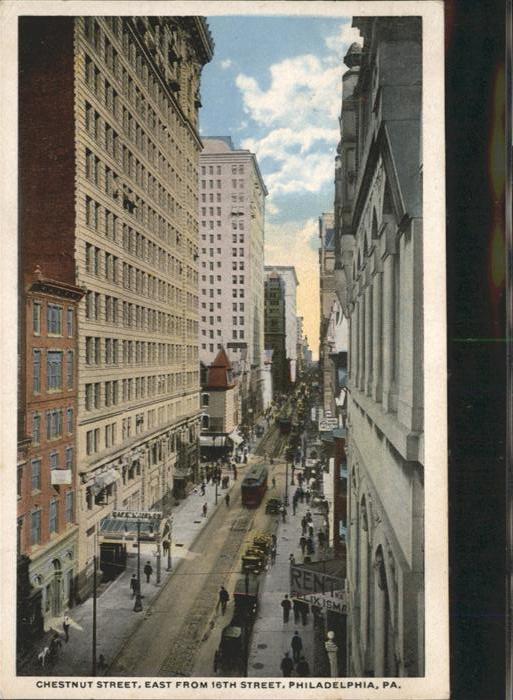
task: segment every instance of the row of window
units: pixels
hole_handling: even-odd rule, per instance
[[[72,434],[74,431],[74,417],[73,408],[69,407],[65,409],[65,427],[64,424],[64,409],[50,409],[43,413],[35,412],[32,415],[32,427],[31,436],[33,445],[37,445],[41,444],[43,425],[43,415],[45,419],[46,429],[46,439],[50,441],[62,437],[64,427],[67,434]]]
[[[197,345],[191,345],[183,346],[174,344],[128,340],[122,340],[115,338],[103,338],[95,336],[85,336],[85,357],[87,365],[118,364],[128,365],[139,364],[149,365],[156,364],[162,365],[167,364],[174,364],[186,361],[193,362],[197,359]],[[190,334],[196,339],[198,330],[198,322],[194,322],[195,332]]]
[[[86,411],[98,410],[104,407],[108,407],[123,402],[163,395],[170,395],[196,386],[198,381],[198,373],[193,371],[178,373],[143,376],[127,379],[106,381],[103,385],[103,391],[101,382],[85,383],[85,407]]]
[[[201,294],[204,296],[209,296],[209,298],[214,298],[214,293],[219,296],[222,294],[222,290],[219,288],[213,289],[211,286],[209,289],[203,288],[201,290]],[[232,297],[235,298],[239,297],[240,298],[245,298],[245,291],[244,287],[238,288],[232,288]],[[200,307],[205,308],[204,302]]]
[[[46,334],[56,336],[63,336],[63,326],[64,308],[62,305],[51,303],[46,303]],[[32,325],[34,335],[40,335],[45,332],[42,324],[44,304],[34,300],[32,308]],[[66,307],[66,331],[67,337],[73,337],[74,331],[74,309],[71,307]]]
[[[215,166],[211,165],[205,166],[206,165],[201,166],[201,175],[214,175],[214,168],[217,175],[222,175],[222,166],[218,164]],[[231,174],[244,174],[244,164],[231,164]]]
[[[218,179],[217,180],[211,179],[207,180],[202,178],[200,181],[201,188],[202,190],[215,188],[220,189],[222,186],[222,181]],[[232,179],[231,184],[233,189],[243,189],[245,185],[244,179]]]
[[[42,541],[42,530],[43,510],[40,508],[32,512],[30,517],[31,525],[31,535],[30,540],[31,546],[41,545]],[[50,501],[48,509],[48,522],[47,526],[49,535],[59,532],[59,499],[55,498]],[[65,510],[64,515],[65,523],[72,523],[74,520],[74,491],[68,491],[65,496]]]
[[[45,352],[47,356],[46,367],[46,387],[48,391],[57,391],[63,389],[63,372],[64,366],[66,371],[66,389],[72,389],[74,385],[74,351],[69,350],[65,353],[62,351],[49,350]],[[41,349],[33,349],[33,393],[41,393],[43,381],[43,355],[44,351]],[[66,355],[66,361],[64,364],[64,355]]]
[[[135,292],[146,297],[168,303],[178,305],[186,303],[189,308],[193,308],[197,298],[193,293],[185,291],[153,275],[125,263],[121,265],[119,257],[102,250],[98,247],[86,242],[85,247],[85,258],[86,271],[91,274],[102,277],[111,282],[118,285],[122,284],[124,288]],[[198,273],[187,266],[191,272],[186,279],[190,283],[198,284]]]

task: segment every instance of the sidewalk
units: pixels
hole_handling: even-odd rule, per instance
[[[215,485],[207,484],[205,497],[193,492],[173,510],[172,572],[166,572],[167,556],[161,556],[161,585],[156,585],[156,548],[154,543],[141,542],[141,585],[143,612],[133,612],[134,602],[130,588],[130,578],[137,570],[136,543],[128,552],[126,569],[97,597],[97,658],[102,654],[108,667],[136,626],[148,613],[151,605],[168,579],[184,559],[196,556],[189,550],[217,507],[224,506],[224,496],[241,480],[246,464],[238,466],[238,481],[231,478],[229,488],[224,490],[218,487],[218,506],[215,505]],[[68,644],[64,641],[62,618],[56,621],[54,628],[61,636],[62,646],[57,653],[57,658],[42,668],[37,661],[37,655],[43,645],[37,646],[34,653],[21,670],[22,675],[90,676],[92,672],[92,648],[93,600],[92,596],[67,612],[71,622]],[[148,560],[154,570],[149,584],[146,579],[142,571]],[[207,518],[202,517],[202,507],[205,501],[208,505]],[[97,669],[97,675],[105,675],[106,669]],[[248,463],[252,462],[251,455]]]
[[[253,630],[248,663],[248,677],[277,677],[282,675],[280,668],[281,661],[286,651],[292,656],[292,650],[290,644],[293,634],[297,630],[302,640],[303,648],[302,653],[310,665],[310,676],[315,676],[314,655],[314,642],[315,632],[312,612],[308,613],[307,625],[294,621],[294,614],[292,610],[288,622],[284,624],[281,603],[286,593],[290,596],[289,560],[290,554],[294,555],[296,563],[303,563],[303,557],[299,544],[301,533],[301,519],[309,508],[312,514],[315,534],[322,524],[322,517],[315,514],[314,509],[305,503],[297,505],[296,515],[292,514],[292,504],[287,508],[288,512],[285,523],[280,521],[277,532],[277,555],[275,564],[267,572],[260,590],[259,612]],[[311,557],[311,561],[317,561],[319,550],[316,545],[315,552]],[[297,486],[289,486],[290,502]],[[284,476],[278,484],[281,490]]]

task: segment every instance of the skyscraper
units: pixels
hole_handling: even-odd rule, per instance
[[[197,126],[201,67],[212,58],[213,43],[203,17],[29,17],[20,21],[20,223],[23,264],[28,270],[43,260],[46,276],[86,287],[86,296],[78,310],[78,405],[77,456],[80,481],[78,496],[80,595],[87,592],[94,554],[100,549],[102,557],[108,551],[101,542],[100,521],[115,508],[144,509],[161,506],[172,490],[179,497],[196,469],[199,426],[198,319],[198,237],[197,214],[198,156],[201,146]],[[122,564],[122,544],[107,555]]]

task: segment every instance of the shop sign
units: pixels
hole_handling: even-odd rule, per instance
[[[311,605],[327,610],[347,615],[348,608],[347,579],[311,569],[302,565],[293,565],[290,569],[290,593],[291,597],[304,601]]]
[[[67,469],[52,469],[51,472],[51,485],[70,485],[72,482],[72,471]]]
[[[319,419],[318,424],[318,428],[320,432],[330,431],[338,427],[338,418],[327,418]]]
[[[142,511],[124,510],[122,511],[113,511],[109,517],[114,518],[130,519],[139,520],[159,520],[163,518],[163,513],[159,511]]]

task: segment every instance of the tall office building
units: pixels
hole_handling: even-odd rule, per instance
[[[198,161],[201,144],[198,133],[199,84],[202,66],[212,58],[213,43],[203,17],[25,17],[20,21],[20,223],[23,264],[29,269],[43,259],[46,276],[88,288],[78,310],[78,388],[77,461],[80,480],[78,494],[80,595],[88,591],[93,555],[101,550],[101,558],[123,563],[123,544],[109,547],[101,542],[100,521],[115,508],[143,509],[163,506],[172,489],[181,496],[197,465],[200,412],[198,339],[198,230],[197,213]]]
[[[284,284],[285,300],[285,334],[286,356],[288,365],[289,379],[290,383],[295,383],[296,379],[297,347],[297,287],[299,283],[294,266],[268,265],[264,268],[266,273],[277,273],[282,279]]]
[[[213,361],[221,347],[227,347],[236,373],[241,376],[242,408],[243,420],[247,420],[248,411],[255,412],[261,405],[261,376],[264,346],[264,226],[266,189],[254,154],[247,150],[235,149],[230,137],[203,138],[204,148],[200,156],[199,191],[200,245],[199,251],[200,261],[200,360],[208,365]]]

